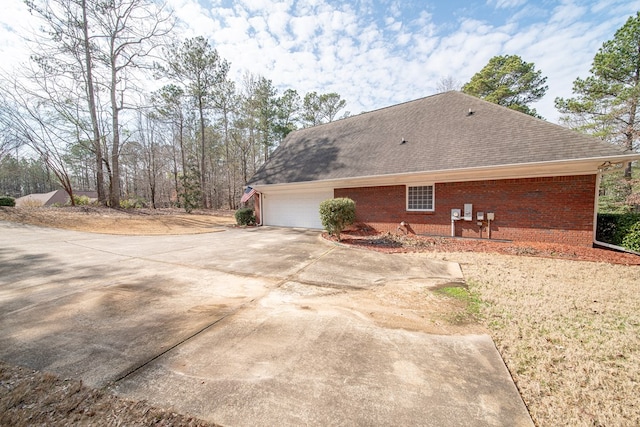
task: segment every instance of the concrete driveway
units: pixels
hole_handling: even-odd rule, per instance
[[[420,289],[463,280],[458,264],[431,260],[419,255],[387,255],[346,248],[321,241],[317,232],[291,229],[262,228],[241,230],[223,229],[216,233],[184,236],[117,236],[81,233],[0,222],[3,244],[0,250],[0,359],[66,377],[79,378],[92,387],[109,387],[116,393],[229,426],[280,425],[334,425],[531,426],[531,419],[490,337],[483,335],[449,336],[432,335],[415,328],[397,328],[393,322],[376,319],[375,313],[384,313],[385,299],[397,289]],[[411,309],[395,315],[417,318]]]

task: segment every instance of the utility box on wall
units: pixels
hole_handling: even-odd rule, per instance
[[[473,219],[473,214],[472,216],[473,210],[473,205],[471,204],[464,204],[464,220],[467,221],[472,221]]]
[[[457,220],[461,219],[461,210],[459,209],[452,209],[451,212],[451,219],[453,220]]]

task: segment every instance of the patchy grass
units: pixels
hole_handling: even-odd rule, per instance
[[[439,253],[428,256],[460,262],[472,294],[478,296],[481,321],[489,330],[518,387],[535,423],[540,426],[570,425],[575,426],[623,426],[640,425],[640,299],[640,267],[597,263],[477,253]]]
[[[455,324],[476,322],[480,320],[481,301],[477,293],[464,286],[448,286],[437,289],[435,292],[458,301],[462,303],[462,309],[452,313],[450,321]]]

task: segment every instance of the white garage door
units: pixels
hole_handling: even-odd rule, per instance
[[[319,205],[323,201],[334,197],[332,189],[318,191],[309,191],[298,193],[270,193],[263,194],[263,224],[265,225],[322,229],[319,213]]]

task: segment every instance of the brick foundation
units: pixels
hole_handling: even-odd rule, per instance
[[[435,184],[435,212],[406,212],[406,189],[405,185],[334,189],[334,197],[348,197],[356,201],[356,221],[380,231],[396,232],[401,221],[409,223],[409,231],[413,233],[440,236],[451,236],[451,208],[463,209],[465,203],[473,204],[473,221],[455,221],[455,236],[481,238],[480,229],[475,219],[477,211],[495,213],[495,221],[491,221],[491,239],[560,243],[591,247],[593,239],[593,221],[595,197],[596,175],[478,181]],[[487,223],[485,219],[482,229],[482,237],[487,238]]]

